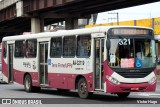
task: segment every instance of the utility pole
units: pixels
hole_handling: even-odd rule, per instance
[[[117,21],[117,25],[119,25],[119,13],[117,12],[113,12],[115,13],[109,13],[107,14],[112,14],[117,16],[113,18],[108,18],[109,21],[109,19],[113,20],[111,19],[116,19]]]

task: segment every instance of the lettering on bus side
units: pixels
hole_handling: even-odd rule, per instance
[[[72,68],[73,66],[73,64],[71,63],[67,63],[61,64],[63,63],[53,64],[52,62],[52,67],[59,68]]]
[[[36,63],[37,62],[33,61],[33,65],[32,66],[35,71],[36,68]]]
[[[75,68],[75,70],[84,70],[84,68]]]
[[[36,68],[36,62],[34,60],[32,65],[30,62],[23,62],[23,66],[27,68],[31,68],[32,67],[34,71]]]
[[[85,61],[83,60],[73,60],[73,65],[84,65],[85,63]]]
[[[31,68],[31,64],[28,62],[23,62],[23,66],[27,68]]]

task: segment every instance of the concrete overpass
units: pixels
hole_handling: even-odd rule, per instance
[[[66,29],[72,29],[77,27],[78,18],[89,18],[91,14],[106,11],[118,9],[128,7],[145,4],[160,1],[160,0],[3,0],[1,1],[0,2],[0,37],[6,36],[9,35],[14,35],[19,34],[23,32],[30,32],[35,33],[44,31],[43,30],[43,26],[57,22],[64,21],[65,19],[66,23]]]

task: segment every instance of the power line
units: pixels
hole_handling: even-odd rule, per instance
[[[113,18],[108,18],[108,20],[112,19],[111,20],[113,19],[117,20],[117,25],[119,25],[119,13],[117,12],[111,12],[107,14],[112,14],[117,16]]]

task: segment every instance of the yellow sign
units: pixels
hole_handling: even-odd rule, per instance
[[[144,19],[142,20],[136,20],[136,26],[140,26],[153,28],[152,27],[152,19]]]
[[[109,23],[106,23],[102,24],[102,26],[110,26],[110,24]]]
[[[160,18],[154,18],[154,33],[155,35],[159,35],[160,33]]]
[[[100,24],[96,24],[92,25],[88,25],[84,27],[86,28],[90,28],[99,26],[103,26]]]
[[[132,19],[131,21],[127,21],[119,22],[119,25],[122,26],[134,26],[134,21]]]
[[[134,20],[128,21],[119,22],[119,26],[140,26],[152,28],[152,25],[153,23],[151,18],[149,19],[135,20],[136,25],[134,25]],[[154,31],[155,36],[156,35],[160,35],[160,18],[154,18],[154,29],[153,27]],[[85,28],[89,28],[99,26],[116,26],[117,24],[117,22],[112,22],[114,23],[107,23],[101,24],[89,25],[85,26]]]

